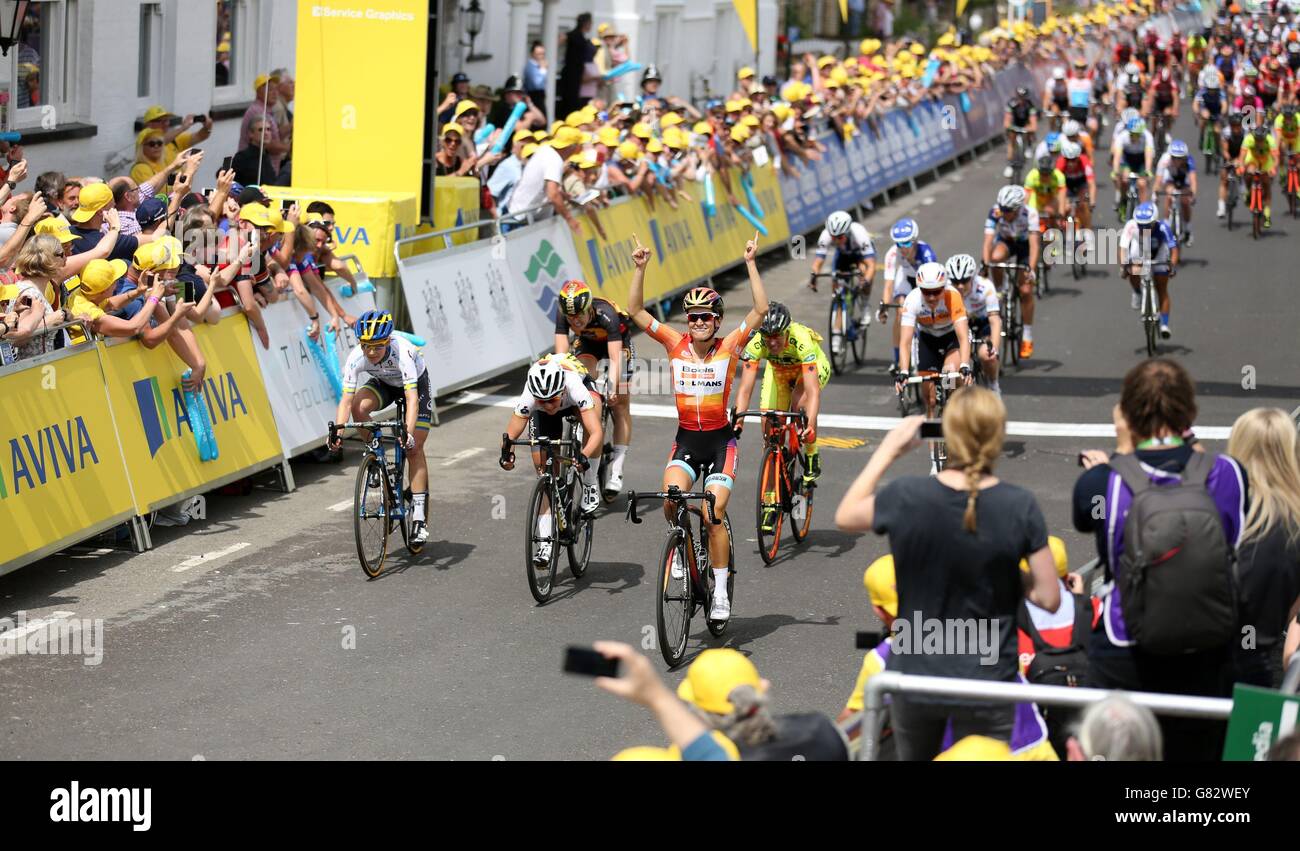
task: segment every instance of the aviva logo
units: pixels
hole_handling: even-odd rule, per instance
[[[9,475],[0,475],[0,499],[7,499],[11,493],[16,496],[25,488],[32,490],[66,474],[71,475],[99,462],[92,440],[82,417],[78,416],[63,423],[55,423],[41,429],[9,439]]]
[[[165,402],[156,377],[134,381],[133,386],[151,457],[155,456],[163,444],[182,433],[181,424],[193,432],[181,387],[170,387],[169,405]],[[207,377],[204,390],[211,421],[215,426],[219,414],[222,423],[238,417],[240,410],[245,418],[249,414],[232,372],[227,372],[214,377]]]

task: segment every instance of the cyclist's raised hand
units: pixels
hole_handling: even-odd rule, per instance
[[[641,245],[635,234],[633,236],[635,248],[632,254],[632,260],[637,267],[643,269],[647,266],[651,257],[651,253],[649,249]]]
[[[752,262],[756,256],[758,248],[760,235],[757,230],[752,240],[747,241],[744,253],[744,258],[746,262]]]

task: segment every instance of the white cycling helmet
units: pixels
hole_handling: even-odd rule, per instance
[[[1067,160],[1077,159],[1081,154],[1082,150],[1082,146],[1075,142],[1068,141],[1062,144],[1062,154]]]
[[[1125,73],[1130,76],[1135,76],[1141,73],[1142,70],[1140,66],[1135,62],[1130,61],[1124,68]]]
[[[1075,120],[1071,119],[1065,122],[1062,128],[1062,132],[1064,136],[1069,137],[1077,135],[1081,129],[1079,122]]]
[[[853,222],[851,215],[844,211],[836,211],[829,215],[825,224],[828,233],[833,237],[845,236],[849,231]]]
[[[1058,81],[1066,79],[1066,69],[1063,67],[1058,67],[1053,70],[1053,79]]]
[[[997,196],[997,204],[1000,208],[1012,210],[1021,208],[1024,204],[1026,199],[1026,195],[1023,187],[1016,185],[1007,185],[1000,190]]]
[[[1221,74],[1215,66],[1210,65],[1206,67],[1200,72],[1199,79],[1199,84],[1206,89],[1216,90],[1220,88],[1221,84]]]
[[[557,363],[548,359],[544,359],[534,364],[529,370],[526,381],[527,391],[537,400],[547,400],[556,397],[564,390],[565,384],[564,369]]]
[[[927,290],[941,289],[947,285],[947,274],[943,265],[936,262],[928,262],[921,265],[917,270],[916,282],[919,288]]]
[[[1127,126],[1128,122],[1132,119],[1141,117],[1141,114],[1137,108],[1125,108],[1121,114],[1120,119],[1119,126]]]
[[[953,281],[970,279],[976,275],[976,264],[974,258],[968,254],[957,254],[947,260],[945,267],[948,278]]]

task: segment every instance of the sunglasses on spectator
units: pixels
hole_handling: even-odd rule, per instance
[[[144,143],[144,147],[162,147],[164,143],[160,140],[152,140]]]
[[[453,134],[442,137],[445,144],[451,144],[453,143],[458,144],[462,141],[459,136]]]
[[[704,313],[695,313],[687,315],[687,321],[692,324],[701,323],[706,323],[710,322],[715,318],[715,314],[709,312]]]

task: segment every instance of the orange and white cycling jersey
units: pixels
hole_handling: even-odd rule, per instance
[[[952,332],[956,321],[968,318],[961,294],[951,286],[945,286],[942,296],[932,307],[926,303],[919,288],[913,290],[905,297],[901,322],[902,327],[913,327],[924,333],[934,336],[939,336]]]
[[[750,336],[750,329],[743,323],[724,338],[715,340],[703,359],[696,356],[690,337],[654,320],[646,332],[665,347],[669,354],[680,427],[694,431],[713,431],[729,425],[727,402],[738,356]]]

